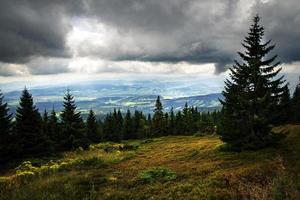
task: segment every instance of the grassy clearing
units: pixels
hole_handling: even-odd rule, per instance
[[[300,126],[286,126],[277,129],[285,128],[291,132],[279,147],[265,149],[255,152],[247,152],[237,153],[220,151],[222,143],[216,136],[204,137],[183,136],[173,137],[164,137],[150,140],[130,141],[122,144],[104,143],[91,146],[89,151],[80,151],[65,153],[62,158],[40,165],[25,163],[17,169],[12,171],[0,178],[0,199],[297,199],[300,195]]]

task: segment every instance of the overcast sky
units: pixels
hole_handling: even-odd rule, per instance
[[[262,19],[261,23],[266,29],[266,39],[271,39],[277,45],[273,53],[279,55],[279,59],[283,64],[283,72],[287,74],[290,81],[294,84],[300,71],[300,0],[134,0],[0,0],[0,84],[18,80],[27,81],[37,79],[42,82],[48,81],[79,80],[91,77],[102,79],[120,79],[127,77],[170,77],[210,76],[217,79],[226,77],[226,69],[237,56],[236,52],[242,50],[240,43],[247,32],[253,16],[258,12]]]

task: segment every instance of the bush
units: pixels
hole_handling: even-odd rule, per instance
[[[103,166],[104,166],[104,161],[101,159],[97,157],[93,157],[91,158],[86,160],[82,160],[80,163],[79,167],[82,168],[99,168]]]
[[[137,144],[129,144],[127,143],[123,145],[120,145],[119,150],[122,151],[133,151],[138,149],[139,145]]]
[[[162,181],[169,181],[174,180],[177,178],[176,173],[166,168],[162,167],[157,167],[159,168],[154,168],[140,172],[138,175],[138,178],[141,182],[146,183],[151,183],[157,180]]]

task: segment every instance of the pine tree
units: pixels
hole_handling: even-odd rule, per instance
[[[223,95],[226,98],[221,102],[223,105],[223,120],[219,129],[219,133],[222,140],[228,144],[231,148],[236,150],[251,149],[256,149],[264,147],[275,141],[275,136],[271,130],[272,121],[274,117],[272,111],[278,110],[278,103],[283,90],[281,86],[284,83],[283,76],[276,78],[281,69],[274,70],[279,65],[279,61],[273,64],[277,56],[266,59],[268,53],[274,49],[275,45],[270,45],[270,41],[263,43],[264,28],[259,25],[260,18],[257,14],[254,18],[247,37],[244,40],[243,46],[246,50],[245,53],[237,52],[244,62],[235,61],[235,65],[230,68],[230,76],[231,80],[226,80]]]
[[[132,139],[134,138],[133,125],[131,114],[130,110],[127,110],[127,112],[124,119],[123,132],[122,130],[123,134],[123,139],[125,140]]]
[[[101,135],[99,134],[98,125],[98,124],[94,111],[91,109],[87,118],[86,125],[86,135],[89,140],[93,143],[97,143],[101,141]]]
[[[293,114],[293,118],[292,120],[297,123],[300,123],[300,82],[299,82],[298,86],[297,84],[295,90],[293,94],[292,102]],[[299,79],[300,80],[300,76]]]
[[[135,110],[134,115],[132,119],[133,125],[133,129],[134,139],[141,138],[146,134],[145,132],[145,128],[146,120],[142,112],[141,112],[137,110]]]
[[[0,91],[0,164],[6,162],[10,160],[15,156],[14,151],[14,150],[16,146],[13,136],[12,127],[13,129],[12,118],[12,114],[9,114],[9,109],[6,102],[5,104],[3,101],[4,97],[2,93]]]
[[[118,138],[121,139],[122,137],[121,133],[122,134],[123,121],[123,117],[119,109],[118,112],[115,108],[114,110],[113,115],[114,126],[113,130],[113,134],[117,136],[118,134]]]
[[[145,133],[147,138],[153,137],[152,128],[152,121],[151,114],[148,114],[146,124],[146,131],[145,129],[146,133]]]
[[[187,102],[186,102],[183,109],[183,125],[184,123],[183,129],[183,133],[181,134],[187,134],[191,132],[190,129],[191,128],[190,121],[190,108],[188,106]]]
[[[156,101],[155,106],[154,113],[152,121],[152,127],[153,135],[156,136],[161,136],[163,134],[164,128],[164,117],[163,108],[162,104],[160,100],[160,96],[158,96]]]
[[[173,106],[170,111],[170,115],[169,128],[169,133],[170,135],[174,135],[175,133],[175,116],[173,108]]]
[[[184,131],[184,126],[185,126],[183,118],[181,111],[179,111],[176,113],[175,122],[175,134],[178,135],[182,135]]]
[[[284,89],[282,95],[280,99],[278,116],[277,119],[278,120],[277,124],[282,124],[290,122],[292,120],[291,117],[292,110],[291,103],[291,99],[289,90],[288,85],[286,85],[282,88]]]
[[[25,87],[22,93],[19,104],[16,111],[16,137],[20,150],[20,156],[39,156],[44,155],[49,152],[50,147],[49,140],[42,130],[42,120],[37,108],[35,106],[33,102],[32,96]]]
[[[49,139],[50,134],[49,119],[48,113],[46,109],[45,109],[43,114],[42,121],[42,128],[43,134],[45,134]]]
[[[49,137],[53,144],[55,150],[59,150],[59,149],[61,142],[61,131],[58,122],[58,118],[54,109],[55,108],[53,108],[50,115],[49,120]]]
[[[119,142],[121,140],[121,136],[120,132],[116,131],[117,130],[115,126],[116,126],[116,121],[114,115],[112,113],[108,113],[110,114],[107,114],[104,120],[103,127],[104,136],[105,140],[110,141]]]
[[[169,114],[167,111],[165,114],[164,112],[163,125],[163,135],[169,135]]]
[[[71,94],[69,90],[68,90],[65,96],[64,95],[63,109],[60,116],[61,116],[61,124],[63,129],[62,132],[63,141],[62,142],[62,147],[67,149],[76,148],[80,146],[84,148],[88,147],[89,142],[85,136],[84,133],[84,124],[80,114],[81,113],[76,111],[77,109],[74,98]]]

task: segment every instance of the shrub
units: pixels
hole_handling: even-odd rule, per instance
[[[177,178],[176,173],[172,171],[169,169],[162,167],[157,167],[159,168],[154,168],[143,171],[138,174],[138,178],[141,182],[146,183],[151,183],[155,181],[155,180],[164,181],[169,181],[174,180]]]
[[[104,165],[104,161],[101,159],[97,157],[93,157],[91,158],[86,160],[82,160],[80,163],[80,168],[91,168],[91,167],[95,168],[99,168],[103,166]]]
[[[133,151],[138,149],[139,145],[137,144],[129,144],[127,143],[123,145],[120,145],[119,150],[122,151]]]

